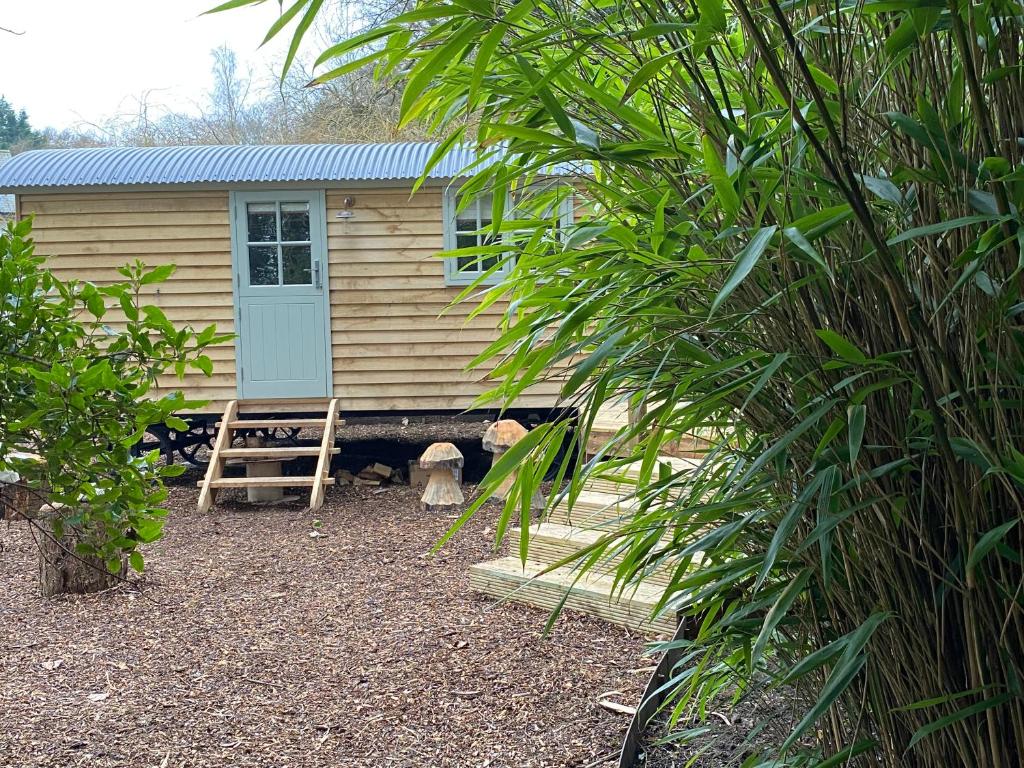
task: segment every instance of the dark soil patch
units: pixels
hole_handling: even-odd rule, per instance
[[[778,691],[760,690],[752,692],[734,704],[731,699],[723,697],[717,705],[711,707],[704,722],[683,718],[671,729],[667,712],[660,714],[650,723],[643,736],[644,750],[639,765],[648,768],[737,768],[752,756],[763,752],[766,747],[782,743],[797,721],[786,696]],[[690,741],[677,740],[681,730],[702,728],[700,736]]]
[[[79,766],[161,768],[243,766],[303,768],[321,766],[583,766],[615,754],[628,719],[597,707],[598,694],[615,690],[618,701],[634,703],[645,681],[642,637],[579,615],[562,615],[549,638],[540,637],[546,612],[512,604],[499,605],[468,590],[467,566],[491,556],[495,508],[483,513],[435,557],[426,554],[454,517],[418,511],[417,493],[407,487],[331,489],[317,525],[299,506],[257,507],[228,503],[203,516],[195,513],[196,489],[184,484],[172,489],[172,513],[164,539],[148,549],[145,579],[98,595],[44,601],[35,590],[35,547],[23,525],[0,526],[0,764],[19,768]]]

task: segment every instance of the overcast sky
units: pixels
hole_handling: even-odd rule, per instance
[[[235,50],[243,69],[250,67],[255,75],[269,79],[273,64],[280,61],[288,42],[282,38],[259,50],[259,44],[279,11],[277,1],[207,16],[200,16],[219,0],[0,0],[0,26],[25,33],[17,37],[0,31],[0,92],[16,109],[27,109],[32,127],[68,128],[123,113],[136,114],[139,101],[148,90],[150,106],[193,112],[211,86],[211,50],[225,43]]]

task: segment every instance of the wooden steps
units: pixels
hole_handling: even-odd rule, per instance
[[[591,476],[588,481],[587,488],[594,491],[625,496],[635,492],[640,470],[640,462],[632,462]],[[682,458],[670,456],[659,456],[658,464],[663,465],[670,474],[690,472],[696,469],[700,464],[699,460],[691,458]],[[652,472],[652,477],[656,479],[659,475],[659,467],[655,466]]]
[[[650,618],[661,595],[661,590],[648,585],[628,586],[620,595],[615,589],[612,579],[590,574],[583,575],[569,567],[562,567],[541,575],[547,565],[529,559],[524,566],[517,557],[507,557],[470,567],[470,584],[473,589],[502,599],[515,600],[553,611],[561,605],[611,622],[643,631],[671,634],[677,626],[674,618],[663,616]]]
[[[636,510],[637,504],[636,500],[621,497],[617,495],[590,490],[588,485],[585,490],[581,491],[570,507],[568,497],[561,499],[550,514],[548,521],[564,525],[585,528],[603,528],[607,530],[614,527],[621,521],[630,517]]]
[[[242,477],[220,478],[210,482],[210,488],[235,488],[258,487],[311,487],[316,479],[312,476],[266,476],[256,478]],[[334,485],[335,479],[330,477],[322,480],[323,485]],[[197,484],[202,485],[202,480]]]
[[[605,536],[607,532],[546,522],[534,524],[530,528],[528,557],[538,562],[555,563],[575,555]],[[667,587],[672,575],[672,569],[663,564],[657,564],[647,569],[643,583],[663,587]],[[616,555],[594,566],[598,574],[611,575],[623,560],[622,556]],[[520,531],[516,529],[510,535],[512,541],[516,541]]]
[[[233,419],[228,422],[228,426],[235,430],[240,429],[262,429],[284,427],[313,428],[324,426],[324,419],[314,418],[287,418],[283,417],[279,419]],[[217,422],[218,427],[223,426],[224,420]]]
[[[568,566],[545,570],[582,551],[635,516],[639,508],[636,494],[641,465],[635,462],[607,468],[591,476],[570,506],[567,497],[560,500],[544,522],[530,525],[528,559],[524,568],[518,557],[508,557],[472,566],[470,576],[473,588],[499,599],[523,602],[551,610],[563,605],[613,622],[647,631],[673,634],[677,623],[674,615],[651,615],[673,576],[671,564],[652,565],[639,585],[626,585],[621,593],[615,589],[614,574],[623,557],[610,551],[578,581],[579,572]],[[600,454],[612,465],[618,456],[630,455],[634,440],[613,446],[609,443],[637,422],[643,409],[632,411],[624,398],[603,404],[594,418],[584,451],[590,457]],[[696,470],[712,435],[685,435],[660,451],[657,461],[674,474]],[[520,532],[512,532],[513,541]]]
[[[276,459],[287,460],[293,458],[308,456],[318,456],[320,452],[320,446],[267,446],[269,447],[245,448],[234,448],[224,449],[220,455],[228,460],[234,458],[251,460],[260,459]],[[340,448],[335,447],[329,452],[333,455],[340,453]]]
[[[201,489],[198,504],[199,512],[207,512],[215,502],[218,489],[227,488],[292,487],[307,487],[311,488],[309,510],[318,510],[322,505],[326,486],[334,484],[333,478],[329,477],[330,457],[339,451],[334,447],[336,428],[339,424],[339,400],[333,399],[326,402],[326,415],[322,418],[294,417],[284,414],[278,418],[239,419],[240,413],[247,412],[265,414],[268,410],[265,403],[254,404],[230,400],[218,425],[219,429],[213,448],[206,476],[199,484]],[[268,446],[232,448],[232,442],[237,430],[288,428],[317,427],[323,430],[320,446]],[[313,475],[303,476],[223,477],[227,462],[285,461],[303,456],[314,457],[318,460]],[[303,401],[306,408],[311,405]]]
[[[651,615],[673,576],[671,565],[653,564],[640,584],[621,585],[621,592],[615,588],[614,571],[622,562],[621,555],[612,554],[577,581],[579,573],[572,565],[562,566],[545,573],[546,569],[592,545],[637,512],[637,502],[627,496],[635,491],[635,480],[639,471],[639,465],[626,465],[604,473],[615,477],[588,481],[570,509],[567,499],[561,499],[544,522],[531,524],[527,564],[524,568],[518,557],[507,557],[471,566],[470,581],[474,589],[503,600],[512,600],[551,610],[559,607],[565,597],[564,606],[622,625],[648,632],[673,633],[677,623],[673,615]],[[674,471],[689,471],[697,465],[692,460],[658,457]],[[518,540],[519,530],[510,534],[512,541]],[[634,481],[632,488],[627,485],[632,477]]]

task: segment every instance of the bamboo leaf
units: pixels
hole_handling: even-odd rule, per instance
[[[847,411],[848,425],[848,433],[849,461],[851,466],[855,466],[858,458],[862,442],[866,418],[866,406],[862,404],[849,406]]]
[[[719,291],[711,305],[710,314],[715,312],[752,271],[778,229],[775,225],[759,229],[738,255],[733,269],[723,286]]]
[[[1005,538],[1007,534],[1017,526],[1019,520],[1011,520],[985,533],[974,546],[969,555],[966,566],[966,572],[971,575],[987,554]]]
[[[1004,693],[961,709],[951,714],[941,718],[918,729],[913,735],[908,743],[904,755],[922,740],[937,732],[954,724],[976,716],[988,710],[999,706],[1013,698],[1010,694]]]

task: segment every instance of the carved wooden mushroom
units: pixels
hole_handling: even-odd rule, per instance
[[[435,443],[428,447],[419,460],[420,467],[430,473],[421,501],[422,506],[427,509],[462,504],[464,499],[460,485],[455,478],[455,469],[463,467],[464,463],[463,456],[456,446],[450,443]]]
[[[494,422],[487,429],[483,437],[483,449],[492,453],[492,466],[496,464],[504,453],[528,434],[527,430],[515,420],[506,419]],[[516,478],[516,472],[511,472],[492,493],[492,498],[501,500],[506,497]]]

